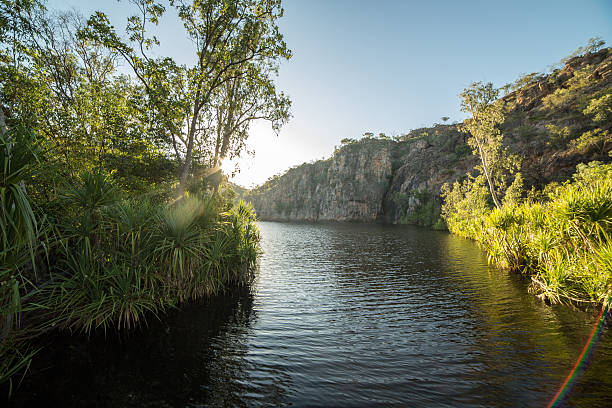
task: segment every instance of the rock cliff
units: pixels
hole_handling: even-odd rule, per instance
[[[444,183],[462,179],[478,163],[466,143],[468,135],[461,132],[459,124],[436,126],[418,129],[395,139],[366,137],[358,141],[348,139],[329,159],[301,165],[269,180],[263,185],[248,192],[244,198],[252,202],[260,219],[267,220],[350,221],[400,223],[435,225],[440,223],[440,188]],[[596,123],[582,111],[589,101],[611,92],[612,78],[612,50],[607,49],[568,60],[563,67],[547,75],[531,74],[516,81],[513,90],[503,97],[508,107],[507,119],[502,127],[504,142],[509,149],[522,157],[522,172],[528,186],[540,187],[551,181],[564,181],[573,174],[576,164],[594,159],[609,161],[610,143],[600,140],[592,146],[578,148],[576,141],[581,135],[598,127],[608,133],[611,122]],[[561,139],[551,131],[550,125],[566,130]]]
[[[392,174],[392,141],[380,140],[372,140],[371,143],[358,143],[342,148],[330,159],[302,165],[289,171],[272,183],[250,193],[247,197],[254,205],[260,219],[299,220],[378,221],[383,215],[383,202]]]

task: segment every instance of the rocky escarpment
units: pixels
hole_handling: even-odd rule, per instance
[[[440,125],[432,129],[420,129],[402,141],[383,139],[367,138],[342,146],[330,159],[304,164],[268,181],[265,185],[248,193],[246,198],[253,203],[260,219],[267,220],[297,220],[320,221],[327,220],[372,222],[377,221],[395,223],[402,221],[402,217],[413,213],[430,201],[439,203],[440,186],[450,179],[458,179],[476,163],[466,148],[463,136],[454,125]]]
[[[260,219],[291,220],[300,220],[377,221],[383,216],[383,202],[392,173],[391,141],[373,140],[372,143],[347,146],[336,153],[333,158],[303,165],[290,170],[281,177],[271,181],[265,186],[250,193],[247,197],[254,205]]]
[[[438,223],[441,203],[440,192],[442,184],[465,178],[478,162],[466,142],[468,135],[461,132],[460,125],[438,125],[428,128],[417,129],[395,139],[366,137],[358,141],[348,139],[329,159],[301,165],[269,180],[263,185],[247,193],[244,197],[253,203],[261,220],[300,220],[319,221],[323,220],[404,223],[431,225]],[[521,171],[527,185],[539,188],[551,181],[564,181],[573,174],[578,163],[594,160],[610,161],[608,153],[612,144],[606,142],[605,137],[592,145],[579,147],[580,136],[597,128],[605,132],[610,131],[611,121],[596,122],[583,111],[591,100],[607,96],[612,85],[612,53],[610,48],[568,60],[563,67],[548,75],[534,75],[523,77],[514,84],[515,89],[503,96],[508,108],[507,118],[502,127],[506,148],[522,157]]]

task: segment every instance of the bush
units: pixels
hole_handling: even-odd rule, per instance
[[[37,336],[56,328],[88,333],[98,330],[109,331],[129,330],[141,325],[146,319],[180,303],[212,294],[231,284],[243,284],[249,281],[259,253],[259,237],[253,207],[220,195],[191,195],[169,203],[145,199],[123,199],[110,176],[101,171],[84,173],[73,185],[67,186],[59,196],[57,206],[63,210],[57,213],[50,228],[51,233],[44,236],[19,180],[27,176],[26,169],[34,156],[21,155],[15,145],[17,138],[0,146],[5,168],[20,176],[13,179],[4,174],[3,183],[18,198],[2,202],[2,220],[4,246],[0,271],[2,302],[0,306],[2,336],[0,340],[0,384],[26,369],[34,352],[23,339]],[[49,278],[40,289],[27,284],[26,272],[38,266],[46,270]],[[37,257],[38,248],[47,248],[47,258]]]
[[[17,338],[22,322],[22,315],[27,308],[23,303],[23,296],[34,288],[31,282],[36,276],[36,269],[33,261],[43,248],[39,240],[43,233],[42,222],[36,216],[28,198],[24,182],[35,174],[39,164],[38,160],[39,148],[34,134],[27,129],[21,127],[17,127],[4,132],[0,128],[0,295],[0,383],[10,381],[12,375],[28,367],[33,352],[23,350],[28,348],[21,344]]]
[[[140,200],[119,200],[108,177],[101,175],[84,174],[80,183],[68,190],[64,197],[68,210],[77,222],[61,224],[58,228],[63,241],[60,250],[55,254],[57,266],[52,269],[52,279],[38,295],[38,303],[44,306],[44,322],[39,328],[62,327],[89,332],[96,329],[113,330],[130,329],[140,324],[145,319],[181,302],[212,294],[232,282],[240,282],[247,278],[257,258],[259,236],[252,207],[241,202],[235,205],[219,196],[188,196],[168,205]]]
[[[503,267],[529,274],[532,280],[531,289],[551,302],[570,301],[581,303],[602,303],[609,293],[612,283],[612,182],[612,164],[593,163],[579,165],[573,180],[562,185],[555,184],[548,187],[548,201],[544,202],[509,200],[499,209],[489,209],[484,200],[486,191],[482,191],[482,182],[472,179],[462,184],[456,183],[452,189],[446,187],[443,216],[452,232],[471,238],[480,243],[489,255],[489,260]]]

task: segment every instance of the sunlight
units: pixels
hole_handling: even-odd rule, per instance
[[[235,168],[236,162],[235,160],[231,160],[227,158],[221,161],[220,166],[221,169],[224,175],[226,175],[231,178],[232,174],[233,173]]]

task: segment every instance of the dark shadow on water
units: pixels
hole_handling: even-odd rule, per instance
[[[240,381],[246,376],[242,362],[247,349],[245,343],[256,316],[253,311],[253,295],[247,287],[231,289],[204,302],[185,305],[162,316],[161,320],[150,317],[148,326],[128,335],[100,334],[90,337],[59,334],[48,341],[35,360],[28,375],[10,401],[10,407],[146,407],[203,406],[240,406],[247,386]],[[266,389],[272,401],[281,398],[274,393],[282,393],[285,387],[277,386]],[[279,372],[276,378],[284,378]]]

